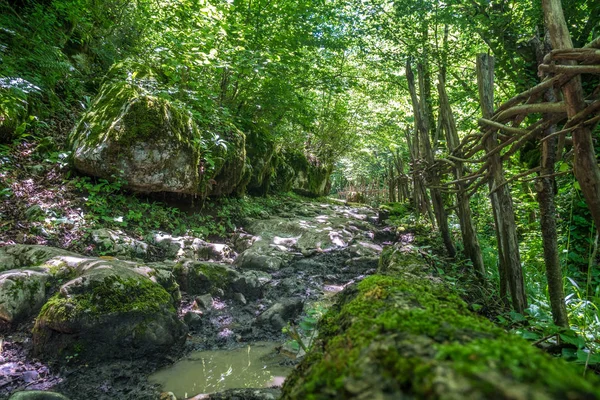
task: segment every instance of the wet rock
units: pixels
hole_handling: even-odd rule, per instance
[[[40,311],[33,330],[34,353],[44,357],[64,356],[76,353],[88,362],[107,359],[154,356],[170,349],[173,345],[184,343],[186,331],[185,326],[178,318],[170,295],[161,286],[120,262],[97,260],[82,265],[82,274],[61,286],[60,291],[51,298]]]
[[[345,264],[351,268],[358,273],[366,271],[372,269],[378,268],[379,258],[375,257],[355,257],[346,261]]]
[[[43,272],[32,270],[11,270],[0,273],[0,318],[8,322],[16,322],[24,319],[39,311],[42,306],[43,306],[46,294],[46,283],[51,275]]]
[[[151,249],[149,245],[141,241],[132,238],[120,231],[102,228],[103,229],[97,229],[91,232],[91,242],[95,245],[98,252],[103,255],[108,255],[118,257],[123,257],[145,259],[151,253]]]
[[[160,395],[159,400],[177,400],[176,396],[171,392],[162,392]]]
[[[282,390],[273,388],[265,388],[263,389],[234,389],[212,394],[202,394],[194,397],[188,400],[199,400],[203,399],[212,400],[275,400],[279,398]]]
[[[248,304],[246,299],[242,293],[234,293],[233,298],[236,301],[244,305]]]
[[[203,320],[201,315],[197,312],[192,311],[188,311],[184,316],[184,321],[188,326],[190,329],[195,330],[199,328],[203,325]]]
[[[280,256],[272,254],[263,254],[260,248],[252,247],[245,251],[235,260],[234,264],[242,270],[247,269],[268,272],[276,271],[283,265],[283,260]]]
[[[220,289],[227,292],[232,282],[239,278],[239,273],[231,267],[221,264],[209,262],[184,261],[176,265],[174,272],[181,289],[189,294],[196,295],[212,294],[216,295]]]
[[[256,325],[269,329],[275,332],[280,332],[283,327],[291,320],[298,316],[303,311],[303,300],[300,298],[289,298],[275,304],[270,307],[256,319]]]
[[[366,241],[360,240],[348,247],[348,251],[352,257],[378,257],[381,253],[383,248],[376,244]]]
[[[251,247],[251,246],[259,237],[241,231],[237,231],[234,235],[232,239],[233,246],[236,251],[241,253]]]
[[[375,241],[380,243],[385,242],[393,242],[397,240],[397,234],[395,228],[391,227],[386,227],[382,229],[378,229],[374,231],[374,238],[373,238]]]
[[[58,393],[46,391],[30,390],[32,391],[22,391],[14,393],[8,400],[70,400],[66,397]]]
[[[271,275],[260,271],[243,271],[237,279],[233,280],[230,289],[235,293],[239,293],[248,299],[253,300],[263,297],[265,286],[271,279]]]
[[[237,254],[227,244],[213,243],[209,243],[197,238],[189,236],[176,237],[161,233],[155,233],[151,239],[152,243],[161,250],[165,258],[177,260],[182,260],[187,259],[192,260],[215,261],[219,261],[227,263],[232,263]]]
[[[195,298],[195,302],[199,309],[202,310],[208,310],[212,308],[213,303],[213,299],[211,295],[210,294],[206,294],[204,295],[198,296]]]

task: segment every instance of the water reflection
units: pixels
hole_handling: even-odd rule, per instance
[[[200,393],[212,393],[234,388],[266,387],[280,382],[282,377],[287,376],[292,368],[288,366],[279,365],[286,359],[275,351],[276,344],[269,342],[257,342],[242,348],[231,350],[202,351],[193,353],[168,368],[158,371],[149,378],[150,382],[161,385],[162,390],[173,392],[178,399],[190,397]]]

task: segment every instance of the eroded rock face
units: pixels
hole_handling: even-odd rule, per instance
[[[84,355],[86,359],[95,360],[116,358],[149,356],[166,351],[176,344],[181,344],[185,338],[186,330],[185,325],[179,320],[170,295],[159,285],[136,271],[121,264],[98,261],[92,264],[82,266],[82,274],[61,286],[60,290],[44,305],[37,318],[33,332],[34,350],[37,354],[58,356],[73,354]]]
[[[189,113],[185,109],[164,99],[153,96],[141,88],[125,82],[105,84],[91,106],[70,135],[70,141],[72,145],[74,166],[80,171],[89,175],[110,179],[117,177],[124,179],[130,189],[143,192],[201,193],[199,165],[202,156],[199,144],[202,138],[201,133]]]

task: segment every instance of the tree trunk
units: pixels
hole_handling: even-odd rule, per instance
[[[551,308],[554,322],[557,326],[569,327],[568,314],[566,308],[562,273],[560,265],[557,239],[556,216],[556,211],[554,199],[555,195],[554,189],[555,185],[554,178],[550,176],[554,173],[558,138],[552,137],[542,142],[541,166],[540,177],[535,184],[540,211],[540,225],[542,236],[544,256]],[[543,56],[551,50],[551,46],[540,41],[537,48],[538,64],[542,62]],[[557,102],[553,87],[544,93],[544,100],[550,103]],[[543,138],[555,132],[557,126],[553,125],[543,132]],[[552,114],[546,114],[542,117],[547,120],[552,119]]]
[[[506,295],[506,285],[509,287],[513,309],[522,314],[527,306],[527,301],[520,259],[512,199],[509,188],[505,180],[500,154],[496,153],[487,159],[490,178],[489,182],[492,207],[494,212],[500,257],[500,264],[499,269],[501,281],[500,285],[502,297]],[[477,75],[481,107],[484,118],[490,119],[493,115],[494,79],[494,58],[486,54],[478,54],[477,59]],[[497,136],[494,132],[484,143],[486,152],[491,152],[498,144]]]
[[[431,197],[436,220],[445,246],[449,256],[453,259],[456,255],[456,251],[451,237],[442,195],[439,189],[440,180],[437,171],[434,170],[434,158],[429,135],[427,106],[427,102],[424,98],[424,84],[422,68],[420,67],[419,82],[421,97],[420,101],[417,95],[414,76],[410,61],[407,62],[406,73],[414,113],[416,134],[419,138],[421,143],[422,155],[427,165],[427,171],[430,188]]]
[[[456,184],[457,194],[458,214],[460,221],[461,233],[463,241],[465,255],[472,261],[474,270],[481,280],[484,280],[486,272],[480,247],[472,219],[472,214],[468,196],[467,197],[465,184],[459,182]],[[445,86],[445,78],[442,72],[439,75],[438,89],[439,97],[439,118],[441,130],[445,131],[448,150],[451,152],[458,148],[460,141]],[[464,166],[462,162],[455,161],[454,175],[457,181],[464,176]],[[463,158],[462,152],[455,154],[458,158]]]
[[[582,126],[572,132],[574,156],[574,173],[597,228],[600,227],[600,169],[597,164],[591,128]],[[549,30],[551,42],[554,49],[571,49],[573,46],[565,20],[560,0],[542,0],[546,24]],[[570,119],[586,107],[580,76],[576,76],[561,87],[567,109],[567,114]],[[572,65],[575,62],[564,62]]]

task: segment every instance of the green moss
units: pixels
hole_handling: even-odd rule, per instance
[[[110,82],[103,85],[88,112],[85,113],[69,137],[70,143],[73,148],[78,148],[84,144],[88,147],[93,147],[108,140],[116,145],[126,154],[133,158],[133,144],[147,140],[159,140],[170,134],[169,142],[175,140],[183,148],[189,150],[193,157],[193,164],[198,166],[204,150],[202,136],[190,113],[182,105],[166,99],[153,96],[142,88],[126,82],[121,81],[116,83]],[[199,176],[197,170],[195,179],[199,184]]]
[[[487,320],[471,313],[464,302],[447,288],[428,278],[422,270],[426,267],[413,255],[387,251],[382,258],[393,265],[387,269],[396,275],[377,275],[366,278],[354,288],[346,291],[336,306],[332,307],[320,323],[318,346],[285,385],[283,398],[335,398],[352,397],[353,390],[374,381],[372,388],[386,392],[401,392],[419,398],[439,398],[434,393],[441,378],[456,385],[477,390],[482,393],[497,394],[499,387],[508,390],[515,385],[524,390],[534,390],[559,396],[567,392],[575,398],[584,398],[589,394],[600,395],[592,383],[582,378],[576,368],[543,353],[520,338],[507,333]]]
[[[176,311],[171,304],[171,297],[161,286],[145,279],[125,278],[114,275],[109,275],[99,282],[95,282],[91,290],[85,293],[71,295],[67,298],[60,292],[51,297],[41,310],[38,318],[43,318],[49,321],[58,322],[71,320],[79,313],[88,313],[92,316],[114,313],[124,313],[134,311],[146,314],[160,311],[163,307],[167,307],[172,311]]]

